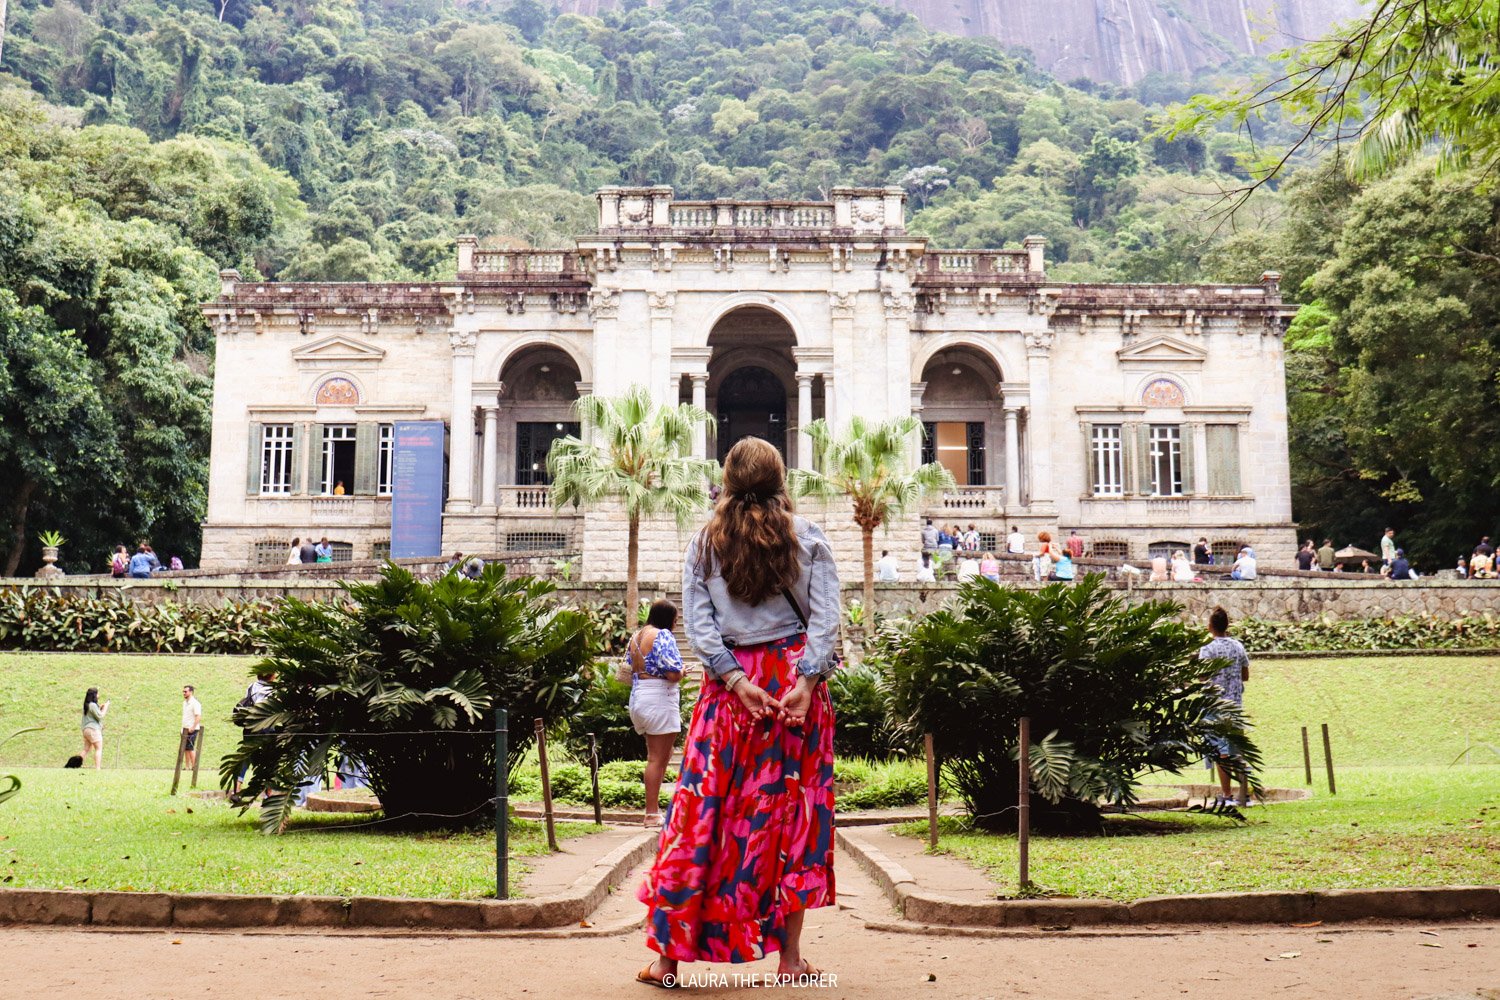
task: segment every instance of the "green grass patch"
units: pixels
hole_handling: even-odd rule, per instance
[[[1495,884],[1500,876],[1500,759],[1485,746],[1500,746],[1500,659],[1493,657],[1352,657],[1348,658],[1254,661],[1244,700],[1266,763],[1263,782],[1271,787],[1303,787],[1301,725],[1310,728],[1315,783],[1313,799],[1250,808],[1247,824],[1179,812],[1107,817],[1105,838],[1032,837],[1032,879],[1047,890],[1067,895],[1127,900],[1155,894],[1342,887]],[[973,862],[992,876],[1001,895],[1016,893],[1016,838],[964,831],[961,820],[942,819],[941,849]],[[1326,793],[1319,723],[1329,722],[1339,795]],[[1201,785],[1216,780],[1204,769],[1190,768],[1180,780]],[[903,834],[926,837],[926,821],[903,825]],[[1161,774],[1148,779],[1144,794],[1175,779]],[[1461,766],[1447,766],[1472,745]]]
[[[24,769],[22,792],[0,807],[0,884],[9,887],[142,891],[255,893],[348,896],[361,895],[477,899],[494,896],[495,837],[492,831],[433,833],[390,832],[358,815],[298,813],[285,834],[270,837],[257,833],[255,810],[243,814],[225,803],[184,795],[170,797],[170,771]],[[515,819],[510,824],[511,895],[524,895],[525,858],[547,854],[542,824]],[[558,837],[578,837],[597,830],[592,824],[558,823]]]
[[[26,726],[41,725],[46,730],[18,738],[5,747],[0,765],[60,767],[68,756],[81,753],[81,709],[86,689],[98,686],[101,700],[112,702],[104,725],[106,768],[171,767],[175,758],[181,725],[181,686],[192,683],[203,706],[207,755],[202,770],[217,775],[217,759],[238,742],[240,731],[228,720],[233,706],[242,698],[252,678],[253,657],[0,653],[0,736]]]
[[[1500,657],[1357,657],[1295,660],[1253,660],[1252,677],[1246,686],[1245,707],[1255,727],[1252,734],[1263,752],[1270,782],[1287,784],[1302,767],[1301,726],[1308,726],[1316,772],[1322,759],[1320,723],[1329,722],[1335,765],[1397,766],[1451,763],[1471,745],[1500,745]],[[1500,764],[1500,756],[1481,747],[1464,757],[1467,763]]]
[[[1350,768],[1340,774],[1338,795],[1250,808],[1246,824],[1182,813],[1106,818],[1106,837],[1033,837],[1030,850],[1031,877],[1038,886],[1061,895],[1126,900],[1157,894],[1496,883],[1500,873],[1500,768],[1413,767],[1400,769]],[[1017,893],[1017,838],[965,831],[956,818],[940,820],[940,850],[972,862],[992,877],[1000,895]],[[903,835],[926,837],[926,820],[900,826]]]

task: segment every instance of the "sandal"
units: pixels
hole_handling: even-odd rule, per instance
[[[802,961],[802,968],[798,971],[794,973],[779,974],[785,977],[806,977],[815,979],[823,975],[822,971],[812,964],[811,962],[804,958]]]
[[[637,975],[636,981],[645,984],[664,989],[674,988],[666,982],[664,977],[653,975],[652,968],[657,963],[654,959],[645,965]]]
[[[661,813],[648,813],[644,814],[643,823],[643,828],[648,829],[660,829],[663,825],[663,818]]]

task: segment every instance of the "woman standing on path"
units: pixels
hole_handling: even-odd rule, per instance
[[[664,599],[651,604],[647,622],[631,639],[626,653],[631,675],[629,714],[636,732],[646,737],[647,761],[644,773],[645,799],[644,825],[648,828],[660,827],[659,801],[661,784],[681,727],[680,690],[683,662],[672,630],[677,618],[677,607]]]
[[[710,521],[688,547],[682,580],[686,630],[706,667],[704,686],[690,725],[679,782],[660,839],[658,855],[637,896],[648,905],[647,945],[660,955],[637,974],[638,981],[662,987],[675,984],[679,961],[748,962],[779,951],[778,975],[818,976],[799,950],[805,910],[834,904],[833,841],[833,713],[823,676],[832,669],[840,612],[840,590],[832,555],[822,530],[792,513],[781,455],[766,440],[746,437],[730,449],[723,466],[723,492]]]
[[[1208,619],[1211,641],[1200,648],[1199,660],[1223,660],[1227,663],[1214,677],[1212,682],[1219,690],[1224,699],[1239,707],[1243,706],[1244,684],[1250,679],[1250,659],[1242,643],[1228,635],[1230,617],[1222,607],[1215,607]],[[1217,804],[1246,806],[1250,804],[1250,793],[1247,779],[1243,772],[1243,764],[1235,758],[1227,742],[1215,736],[1216,761],[1221,790]],[[1232,767],[1241,770],[1238,802],[1231,798]]]
[[[109,704],[107,700],[102,706],[98,700],[98,689],[92,687],[87,690],[83,704],[82,723],[83,759],[85,763],[91,751],[94,755],[96,770],[102,770],[102,757],[103,739],[102,726],[104,717],[108,710]]]

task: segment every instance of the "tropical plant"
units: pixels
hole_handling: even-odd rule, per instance
[[[221,782],[227,789],[244,766],[251,768],[243,793],[246,803],[266,794],[261,826],[269,832],[281,829],[291,813],[294,790],[322,772],[341,756],[363,766],[387,816],[414,826],[462,826],[486,821],[495,783],[495,708],[509,711],[508,767],[515,767],[534,742],[533,720],[558,723],[572,712],[583,693],[596,643],[587,615],[552,605],[550,584],[527,577],[507,578],[504,565],[491,562],[476,579],[451,573],[426,582],[389,563],[375,583],[344,583],[346,602],[314,604],[289,598],[272,615],[261,636],[268,652],[254,669],[278,675],[270,697],[235,713],[245,732],[238,747],[221,761]]]
[[[0,804],[17,795],[23,785],[18,775],[0,775]],[[18,736],[28,733],[41,731],[42,727],[28,727],[13,732],[4,738],[0,740],[0,748],[10,741]]]
[[[1173,137],[1202,132],[1226,120],[1239,127],[1287,116],[1299,127],[1290,144],[1271,143],[1254,170],[1255,186],[1276,177],[1304,146],[1347,152],[1345,161],[1352,176],[1364,178],[1386,173],[1428,150],[1437,150],[1439,168],[1471,165],[1488,176],[1500,160],[1500,126],[1494,113],[1495,88],[1494,43],[1500,27],[1500,4],[1487,0],[1377,0],[1364,13],[1319,39],[1279,53],[1284,68],[1272,78],[1225,94],[1202,94],[1177,111],[1166,133]]]
[[[816,470],[791,470],[789,483],[796,495],[829,499],[846,495],[852,501],[854,520],[862,535],[863,575],[863,601],[865,608],[874,609],[874,571],[873,538],[876,529],[917,506],[923,499],[956,485],[952,475],[938,463],[927,463],[910,472],[905,471],[912,436],[922,430],[921,422],[914,417],[895,418],[885,422],[871,422],[857,416],[852,418],[842,434],[836,436],[825,420],[813,421],[805,430],[813,445]]]
[[[1135,801],[1134,785],[1146,772],[1178,770],[1214,753],[1214,740],[1226,742],[1238,772],[1252,779],[1261,759],[1240,709],[1223,699],[1210,679],[1226,663],[1196,658],[1204,634],[1176,619],[1182,608],[1163,601],[1131,607],[1111,597],[1099,575],[1091,575],[1073,585],[1053,584],[1036,591],[1009,589],[982,578],[963,585],[955,607],[884,629],[870,658],[888,677],[892,715],[910,736],[931,732],[939,761],[979,827],[1011,831],[1017,824],[1019,719],[1029,716],[1033,740],[1028,764],[1033,787],[1032,824],[1043,831],[1101,831],[1101,800],[1127,806]]]
[[[879,673],[869,663],[838,670],[827,682],[837,721],[834,736],[835,755],[839,758],[854,757],[877,759],[906,756],[913,750],[909,734],[893,725],[889,718],[889,700]]]
[[[596,738],[600,763],[635,759],[641,755],[645,747],[642,737],[635,732],[629,714],[630,684],[620,682],[613,677],[612,666],[606,661],[601,661],[592,668],[592,680],[578,705],[568,718],[565,744],[570,755],[577,760],[588,760],[589,733]],[[690,705],[683,703],[684,717],[690,710]]]
[[[65,543],[65,538],[57,530],[48,530],[40,533],[38,537],[39,542],[43,547],[58,548],[62,547]]]
[[[592,505],[614,499],[623,506],[627,521],[627,573],[625,606],[632,609],[638,605],[638,567],[640,523],[646,516],[671,513],[681,525],[708,508],[708,488],[718,474],[718,464],[691,456],[693,429],[712,420],[706,410],[687,404],[657,405],[643,386],[633,386],[621,397],[584,396],[574,403],[586,440],[571,436],[555,441],[546,460],[555,507]]]

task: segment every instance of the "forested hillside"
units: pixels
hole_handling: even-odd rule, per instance
[[[1460,536],[1492,527],[1494,475],[1452,446],[1495,413],[1487,403],[1443,414],[1446,437],[1414,430],[1443,398],[1429,380],[1455,371],[1493,397],[1488,292],[1495,231],[1480,224],[1491,197],[1464,200],[1461,173],[1441,193],[1423,172],[1352,190],[1334,167],[1260,192],[1231,219],[1213,213],[1213,192],[1245,183],[1253,147],[1245,135],[1227,130],[1167,142],[1156,129],[1166,104],[1225,81],[1152,79],[1135,90],[1062,85],[991,41],[938,35],[873,0],[669,0],[589,17],[555,13],[538,0],[456,6],[448,0],[285,0],[258,6],[242,0],[10,0],[0,70],[0,461],[16,472],[0,483],[5,570],[35,565],[35,531],[58,526],[71,536],[64,562],[101,568],[107,545],[148,533],[192,562],[204,494],[211,340],[193,304],[211,294],[217,267],[282,279],[362,280],[442,277],[452,269],[454,235],[554,246],[593,224],[592,190],[607,183],[666,183],[690,197],[824,197],[834,184],[902,184],[911,195],[911,226],[943,246],[1003,246],[1041,232],[1056,279],[1150,281],[1255,280],[1264,268],[1282,270],[1289,295],[1314,302],[1290,337],[1296,514],[1315,531],[1370,545],[1385,520],[1400,524],[1418,552],[1447,562]],[[1359,274],[1395,252],[1442,255],[1463,267],[1393,272],[1393,313],[1357,285]],[[1396,227],[1369,206],[1413,205],[1415,225]],[[1469,255],[1453,250],[1453,228],[1437,223],[1462,210]],[[1417,369],[1403,352],[1416,330],[1429,348]]]
[[[535,0],[457,8],[444,0],[381,4],[326,0],[253,6],[241,0],[101,0],[85,8],[70,0],[15,0],[3,65],[50,101],[81,110],[83,124],[129,126],[157,141],[184,133],[243,144],[295,181],[302,206],[282,200],[270,232],[247,247],[206,248],[217,262],[284,278],[366,279],[437,275],[448,265],[450,239],[460,231],[552,244],[591,224],[593,189],[608,183],[669,183],[686,196],[821,197],[835,184],[903,183],[920,212],[913,224],[945,244],[1000,244],[1037,231],[1051,238],[1053,260],[1086,263],[1088,274],[1138,278],[1192,275],[1180,262],[1144,262],[1134,254],[1181,240],[1184,193],[1236,172],[1243,144],[1231,134],[1170,144],[1149,137],[1152,109],[1129,96],[1064,88],[990,42],[927,33],[912,18],[869,0],[740,0],[734,3],[674,2],[588,17],[555,14]],[[273,196],[262,183],[220,193],[238,212],[257,214]]]

